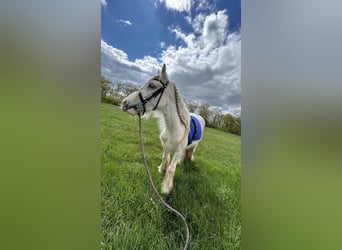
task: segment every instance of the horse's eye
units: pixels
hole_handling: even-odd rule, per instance
[[[149,83],[148,87],[153,89],[157,87],[152,83]]]

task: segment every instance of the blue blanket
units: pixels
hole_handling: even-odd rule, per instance
[[[191,115],[190,124],[190,130],[188,136],[188,145],[192,143],[192,141],[201,139],[202,134],[202,130],[200,122],[196,117]]]

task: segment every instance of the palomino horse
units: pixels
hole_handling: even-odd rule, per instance
[[[174,82],[169,80],[167,76],[165,63],[164,63],[161,74],[157,75],[152,78],[142,87],[137,91],[133,92],[122,101],[122,110],[133,115],[140,115],[152,113],[158,117],[160,132],[160,138],[163,148],[163,152],[162,161],[158,168],[159,172],[165,172],[165,176],[162,182],[161,191],[166,194],[170,193],[173,187],[173,179],[177,163],[183,163],[184,160],[194,160],[194,154],[200,140],[201,140],[205,123],[204,119],[200,116],[189,112]],[[172,161],[170,156],[172,154]]]

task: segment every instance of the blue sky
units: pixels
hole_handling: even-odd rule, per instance
[[[212,107],[216,107],[235,115],[240,115],[241,109],[241,93],[240,80],[241,58],[241,13],[240,8],[241,4],[239,0],[223,1],[205,0],[131,0],[117,1],[101,0],[101,74],[108,78],[114,83],[120,81],[135,83],[138,87],[142,85],[161,68],[162,63],[166,63],[170,80],[175,81],[185,100],[196,100],[200,102],[208,102]]]

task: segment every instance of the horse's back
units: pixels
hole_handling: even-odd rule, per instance
[[[201,125],[202,129],[203,130],[205,126],[205,121],[203,117],[199,115],[194,113],[190,113],[191,116],[195,116],[199,121]]]
[[[205,120],[199,115],[192,113],[190,113],[190,127],[188,135],[188,142],[187,149],[197,147],[198,143],[202,138],[205,125]],[[188,154],[192,156],[186,157],[188,159],[193,159],[192,152]]]

